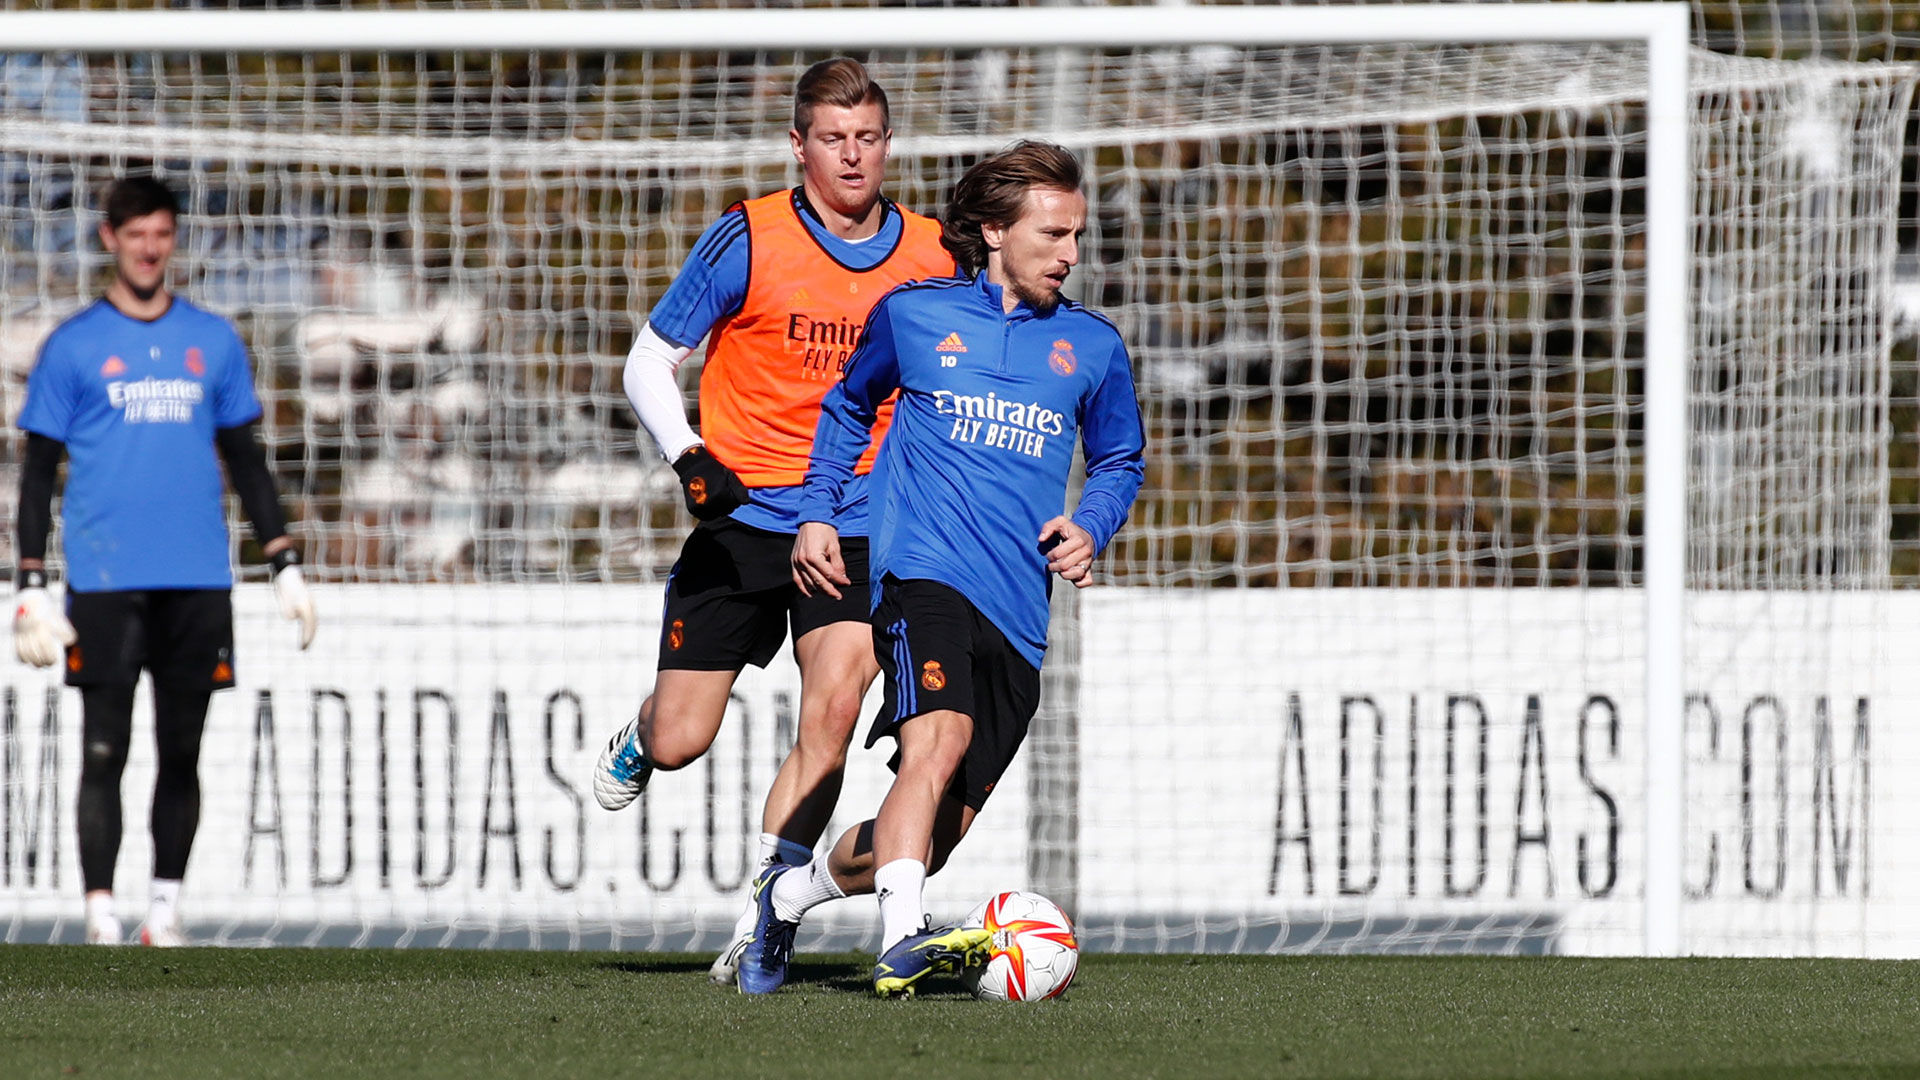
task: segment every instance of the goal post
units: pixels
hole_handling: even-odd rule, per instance
[[[1798,930],[1867,845],[1867,745],[1834,704],[1856,680],[1899,698],[1834,644],[1887,610],[1872,541],[1831,523],[1884,516],[1884,334],[1907,69],[1734,62],[1690,51],[1683,4],[1094,9],[537,12],[3,12],[0,238],[8,418],[18,415],[23,353],[97,278],[85,193],[129,161],[151,161],[188,190],[182,290],[243,323],[270,409],[265,432],[293,501],[329,622],[311,656],[285,648],[256,581],[236,596],[253,644],[209,734],[209,798],[191,886],[220,939],[715,946],[734,915],[765,787],[796,722],[791,662],[745,676],[715,752],[615,818],[580,799],[593,750],[645,693],[659,584],[688,521],[617,389],[618,356],[703,226],[734,199],[795,181],[784,142],[790,85],[807,61],[842,52],[867,58],[895,103],[892,195],[934,213],[966,162],[1022,136],[1058,140],[1087,158],[1091,204],[1081,294],[1128,334],[1149,426],[1150,485],[1091,591],[1071,598],[1030,751],[933,897],[949,905],[999,887],[1065,891],[1095,947],[1676,952],[1920,949]],[[13,668],[6,729],[9,808],[71,783],[75,702],[40,711],[49,680]],[[26,859],[29,842],[72,845],[70,819],[10,815],[6,874],[26,887],[10,938],[66,926],[75,884]],[[1693,827],[1690,766],[1789,769],[1789,743],[1816,756],[1777,792],[1814,823],[1772,841],[1745,780]],[[1770,866],[1814,866],[1812,894],[1790,910],[1748,903]],[[835,829],[877,807],[885,768],[856,751]],[[1698,865],[1731,865],[1737,836],[1749,895],[1703,898]],[[817,920],[819,941],[863,942],[867,910],[842,903]],[[1827,708],[1801,726],[1752,702],[1812,698]],[[1751,670],[1825,641],[1779,688]],[[1819,200],[1793,197],[1808,155],[1821,155]],[[1746,714],[1698,720],[1736,685]],[[1784,483],[1804,463],[1844,495]],[[1735,905],[1735,930],[1691,926]],[[1785,550],[1825,553],[1782,573]],[[1843,901],[1866,911],[1859,872]]]

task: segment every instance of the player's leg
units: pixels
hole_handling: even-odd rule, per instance
[[[632,720],[613,734],[596,763],[593,782],[597,800],[605,810],[619,810],[630,804],[645,788],[655,770],[674,771],[698,759],[710,747],[720,727],[738,670],[708,671],[662,669],[657,672],[655,685]]]
[[[880,671],[874,652],[866,539],[850,536],[841,545],[849,582],[838,599],[820,593],[800,597],[795,589],[790,614],[794,653],[802,679],[799,722],[795,745],[783,762],[770,789],[763,814],[763,831],[811,850],[827,828],[839,796],[849,746],[865,695]]]
[[[867,745],[888,734],[900,739],[902,750],[893,763],[897,774],[872,836],[898,837],[899,865],[877,873],[879,887],[889,892],[884,908],[898,922],[898,913],[919,904],[918,887],[909,881],[916,867],[923,880],[938,811],[970,736],[971,683],[966,661],[969,609],[952,590],[926,583],[887,580],[873,618],[873,650],[886,674],[885,701]],[[784,982],[798,911],[835,895],[831,874],[811,865],[802,876],[781,865],[765,869],[755,882],[756,926],[739,966],[738,984],[743,993],[768,993]],[[776,895],[790,899],[785,917],[776,906]],[[891,854],[886,841],[879,841],[879,855]]]
[[[121,782],[129,751],[135,687],[133,683],[89,685],[81,688],[83,743],[76,816],[82,877],[85,891],[86,941],[99,944],[119,944],[124,935],[113,906],[113,877],[123,830]]]
[[[149,665],[153,678],[157,770],[150,813],[154,860],[148,914],[140,936],[143,944],[158,946],[186,945],[179,909],[180,893],[199,822],[201,795],[198,764],[212,693],[234,685],[233,627],[230,592],[210,589],[150,592]]]
[[[142,944],[165,946],[185,945],[178,905],[184,875],[199,822],[201,794],[197,765],[211,696],[210,688],[155,685],[154,694],[157,769],[150,818],[154,849],[153,878],[149,894],[149,911],[141,936]]]
[[[840,793],[849,744],[866,690],[879,670],[873,658],[872,631],[862,616],[860,621],[842,619],[802,630],[804,616],[796,611],[794,652],[801,672],[801,704],[796,742],[777,772],[764,806],[758,874],[775,865],[804,865],[812,859],[814,845],[826,829]],[[709,978],[718,985],[734,984],[740,957],[752,938],[760,907],[751,890],[744,910],[736,921],[732,938],[710,967]],[[842,591],[843,597],[865,608],[863,584]]]
[[[950,790],[976,728],[971,716],[944,711],[925,714],[899,726],[900,760],[897,776],[874,821],[871,883],[879,902],[882,925],[882,950],[873,972],[875,990],[881,997],[910,994],[925,977],[978,962],[986,943],[984,932],[953,926],[935,928],[926,914],[923,886],[932,868],[940,809],[956,801]]]
[[[875,892],[873,838],[874,822],[871,818],[846,830],[828,852],[802,865],[769,867],[755,883],[754,898],[757,921],[755,935],[749,939],[749,947],[760,948],[759,957],[767,953],[760,943],[770,937],[789,941],[806,913],[821,904],[854,895],[869,895]],[[927,874],[937,874],[978,813],[950,790],[942,797],[935,821]],[[757,978],[745,955],[742,965],[749,973],[744,992],[767,992],[784,982],[784,961],[776,956],[777,978]]]
[[[124,934],[114,908],[112,890],[123,830],[121,782],[130,746],[135,688],[145,655],[147,594],[139,592],[68,592],[67,614],[76,631],[76,641],[67,651],[65,681],[82,693],[82,753],[76,820],[85,899],[87,938],[90,943],[119,944]]]
[[[874,820],[873,837],[874,884],[881,908],[883,951],[921,928],[924,921],[922,894],[930,858],[936,815],[971,740],[974,724],[971,716],[950,709],[925,713],[899,725],[900,758],[896,776]]]
[[[831,883],[831,898],[874,894],[875,890],[874,872],[876,867],[873,842],[874,820],[869,819],[846,830],[826,854],[809,865],[809,870],[816,871]],[[978,813],[977,808],[967,805],[950,789],[942,798],[936,815],[927,866],[927,877],[934,876],[943,868],[954,849],[970,829]],[[803,896],[796,881],[791,884],[783,882],[776,892],[775,902],[795,920],[822,901]]]
[[[785,596],[776,589],[756,588],[767,575],[754,570],[754,562],[766,562],[777,545],[776,535],[723,522],[706,522],[691,534],[668,582],[659,647],[657,682],[634,719],[613,734],[595,765],[593,785],[597,801],[607,810],[621,810],[640,795],[655,769],[673,771],[700,759],[716,738],[736,675],[748,664],[765,666],[785,639]]]
[[[1019,750],[1039,700],[1039,673],[973,605],[953,594],[967,612],[969,651],[947,663],[947,683],[968,683],[973,719],[966,744],[942,795],[978,812]],[[937,818],[926,841],[927,863],[915,862],[912,857],[922,827],[918,819],[904,818],[897,828],[888,820],[891,808],[884,804],[874,829],[873,883],[881,899],[884,937],[892,938],[925,914],[920,895],[926,874],[938,868],[971,823],[972,816],[962,816],[949,844]],[[923,977],[983,961],[990,937],[983,929],[954,926],[935,928],[928,921],[924,928],[892,942],[874,969],[875,989],[882,997],[911,992]],[[906,777],[914,754],[928,755],[923,736],[917,743],[913,733],[903,728],[901,776]]]
[[[796,640],[794,649],[802,680],[798,727],[795,744],[782,764],[769,791],[763,815],[763,831],[811,849],[825,831],[840,793],[848,749],[865,694],[879,670],[873,656],[871,627],[864,621],[841,621],[814,629]]]

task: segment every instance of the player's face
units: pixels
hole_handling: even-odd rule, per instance
[[[870,103],[849,108],[829,105],[814,106],[807,135],[789,131],[793,153],[802,167],[805,189],[817,206],[847,217],[864,217],[879,197],[890,148],[890,132],[886,129],[880,104]]]
[[[118,277],[135,296],[144,301],[156,295],[165,284],[168,264],[175,248],[176,230],[174,215],[165,209],[129,219],[116,228],[101,224],[100,234],[103,245],[114,256]]]
[[[996,282],[1036,310],[1047,311],[1059,302],[1062,287],[1079,258],[1078,239],[1084,228],[1087,205],[1083,193],[1053,188],[1032,188],[1027,191],[1025,206],[1019,218],[1011,226],[983,226],[982,234],[990,249],[997,252],[1000,275]]]

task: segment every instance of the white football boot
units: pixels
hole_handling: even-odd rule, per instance
[[[85,943],[93,945],[121,945],[125,939],[121,922],[117,917],[109,914],[89,917],[86,923]]]
[[[179,923],[175,921],[157,923],[150,921],[142,927],[140,938],[141,944],[150,947],[181,947],[191,944]]]

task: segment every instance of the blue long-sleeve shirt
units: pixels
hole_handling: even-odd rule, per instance
[[[936,580],[961,592],[1037,668],[1045,652],[1051,579],[1037,538],[1042,525],[1063,510],[1076,437],[1084,444],[1088,475],[1073,519],[1102,551],[1125,520],[1144,478],[1142,425],[1125,344],[1112,323],[1068,300],[1041,314],[1023,303],[1004,313],[1001,289],[980,276],[910,283],[890,291],[875,307],[841,382],[824,397],[798,520],[832,523],[841,490],[868,443],[875,410],[897,388],[901,392],[893,423],[873,470],[870,568],[876,599],[883,576]]]

